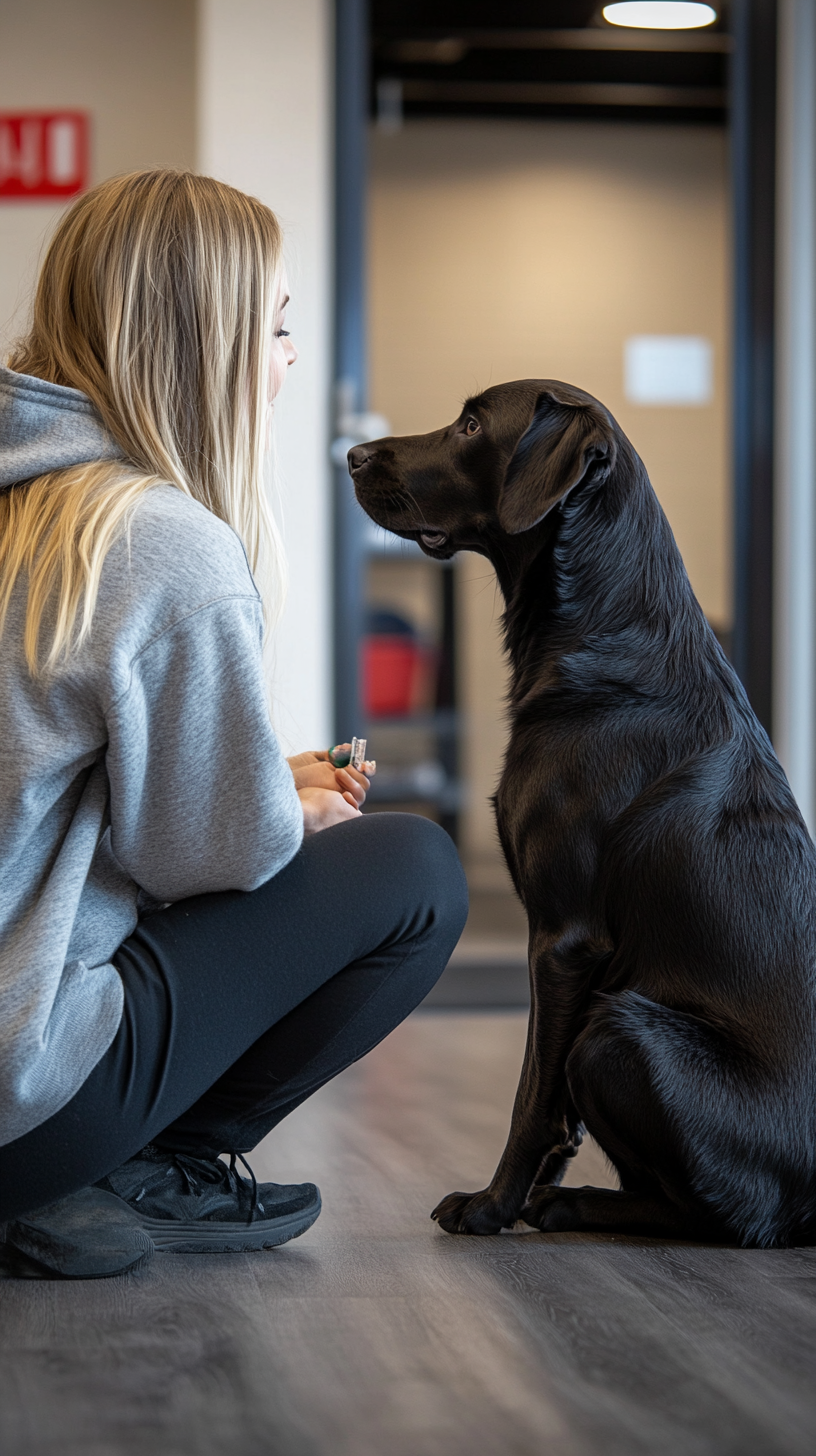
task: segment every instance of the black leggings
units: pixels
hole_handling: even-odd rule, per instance
[[[94,1183],[150,1143],[200,1156],[250,1149],[303,1100],[378,1043],[417,1006],[439,977],[462,930],[467,912],[467,891],[461,866],[449,836],[429,821],[413,815],[376,813],[323,831],[305,841],[299,854],[283,871],[252,893],[230,892],[193,897],[144,918],[113,959],[125,985],[125,1012],[114,1042],[72,1100],[38,1128],[0,1149],[0,1223]]]

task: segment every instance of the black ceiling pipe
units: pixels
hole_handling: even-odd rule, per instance
[[[731,141],[733,205],[733,362],[734,612],[733,661],[756,713],[770,735],[772,730],[774,355],[776,81],[777,0],[734,0],[732,15],[734,47],[732,57],[732,118]]]

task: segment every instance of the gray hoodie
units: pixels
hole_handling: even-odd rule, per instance
[[[22,650],[27,584],[17,581],[0,644],[0,1146],[18,1138],[58,1111],[75,1094],[114,1039],[123,1011],[123,985],[111,958],[145,908],[203,892],[254,889],[292,859],[302,842],[302,816],[292,777],[270,723],[261,658],[261,604],[240,540],[229,527],[174,486],[149,489],[135,511],[130,542],[119,540],[105,560],[91,637],[66,663],[43,679],[32,679]],[[0,488],[61,467],[120,454],[86,395],[0,368]]]

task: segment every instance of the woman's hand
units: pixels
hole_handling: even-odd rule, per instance
[[[366,763],[362,772],[351,767],[337,768],[330,762],[327,751],[302,754],[288,760],[298,790],[309,788],[323,789],[338,793],[351,805],[358,808],[365,802],[366,794],[370,786],[370,779],[367,775],[374,772],[374,764]]]
[[[308,835],[344,821],[362,816],[351,795],[340,794],[336,789],[328,789],[320,787],[305,787],[298,790],[304,821],[304,834]]]
[[[294,775],[301,768],[308,767],[316,763],[328,761],[328,750],[321,750],[319,751],[310,751],[286,759]]]

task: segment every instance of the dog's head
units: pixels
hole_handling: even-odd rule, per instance
[[[611,418],[596,399],[556,380],[527,380],[498,385],[467,401],[455,423],[427,435],[384,438],[349,450],[349,467],[359,502],[377,524],[402,537],[418,541],[426,554],[445,560],[461,548],[480,551],[491,557],[503,539],[532,531],[586,477],[608,474],[615,462],[618,434]]]

